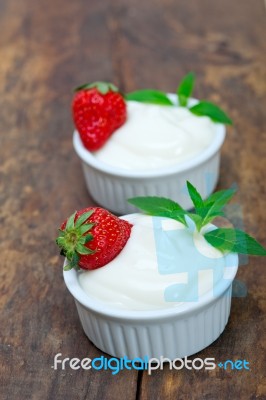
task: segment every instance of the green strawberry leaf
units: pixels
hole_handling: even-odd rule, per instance
[[[76,215],[77,212],[75,211],[68,219],[67,221],[65,230],[72,229],[74,228],[74,223]]]
[[[69,262],[68,264],[66,264],[63,268],[64,271],[68,271],[72,269],[73,268]]]
[[[266,249],[256,241],[256,240],[246,233],[240,230],[228,228],[219,228],[204,234],[205,239],[213,246],[222,251],[254,255],[262,256],[266,256]]]
[[[64,237],[60,236],[58,236],[56,240],[57,245],[61,248],[65,247],[64,246],[65,241]]]
[[[186,107],[188,102],[188,100],[191,96],[193,91],[195,80],[195,74],[191,72],[190,72],[182,79],[177,89],[177,93],[179,101],[180,106]]]
[[[78,265],[79,259],[80,258],[78,253],[75,251],[70,261],[70,263],[71,267],[77,269],[78,271],[79,267]]]
[[[185,218],[186,211],[177,203],[169,199],[161,197],[151,196],[146,197],[137,197],[126,200],[131,204],[140,209],[146,213],[150,215],[157,216],[172,218],[186,225],[187,225]]]
[[[90,89],[95,88],[102,94],[104,95],[108,93],[109,91],[118,92],[118,88],[113,84],[108,82],[95,81],[97,82],[83,84],[74,89],[75,92],[82,90]]]
[[[89,234],[88,233],[85,237],[84,235],[85,240],[84,244],[87,243],[93,239],[93,235]]]
[[[83,244],[84,245],[90,241],[94,238],[93,235],[89,234],[82,236],[79,238],[79,243]]]
[[[146,89],[142,89],[144,90],[140,90],[129,93],[125,95],[125,99],[129,101],[135,101],[145,103],[156,104],[161,105],[172,106],[173,104],[171,100],[167,97],[166,93],[156,90]]]
[[[75,227],[79,227],[86,222],[87,219],[93,214],[94,210],[89,210],[91,211],[86,212],[79,216],[75,223]]]
[[[94,252],[94,251],[86,247],[80,243],[79,242],[76,246],[76,250],[78,254],[83,255],[93,254]]]
[[[209,117],[215,122],[231,125],[232,125],[232,120],[217,106],[210,102],[206,101],[201,101],[195,105],[191,107],[189,107],[189,110],[194,114],[198,116],[207,116]]]
[[[79,233],[83,235],[84,234],[90,230],[94,225],[93,223],[89,224],[83,224],[79,229]]]

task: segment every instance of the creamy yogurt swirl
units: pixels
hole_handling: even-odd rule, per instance
[[[214,138],[216,130],[216,125],[207,117],[203,116],[199,117],[191,113],[187,108],[176,106],[165,106],[141,103],[133,101],[127,101],[127,107],[128,117],[126,123],[113,133],[104,146],[99,150],[93,153],[96,158],[106,164],[126,169],[153,169],[171,166],[191,159],[200,153],[210,145]]]
[[[79,275],[79,282],[81,287],[89,296],[101,301],[115,308],[133,310],[150,310],[177,307],[185,302],[197,301],[207,292],[212,291],[219,280],[223,278],[225,263],[225,258],[222,253],[208,244],[202,234],[191,231],[182,224],[169,218],[152,217],[141,214],[132,214],[124,218],[133,224],[131,235],[126,245],[118,256],[104,267],[91,271],[82,271]]]

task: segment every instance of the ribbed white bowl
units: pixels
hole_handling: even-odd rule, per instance
[[[218,338],[226,326],[230,312],[232,283],[238,269],[238,257],[235,253],[231,259],[233,264],[225,268],[225,278],[218,282],[215,288],[216,297],[208,291],[199,301],[184,303],[174,308],[146,311],[138,311],[117,309],[88,296],[81,287],[78,280],[78,272],[74,270],[64,272],[64,279],[67,287],[75,300],[81,323],[85,333],[95,346],[104,352],[119,358],[126,356],[131,359],[138,357],[160,358],[162,356],[172,359],[185,357],[196,353],[209,345]]]
[[[76,152],[81,159],[85,178],[88,190],[95,201],[102,206],[118,214],[124,214],[135,212],[135,208],[126,202],[127,198],[138,196],[158,196],[170,198],[178,202],[186,209],[193,207],[191,201],[185,189],[187,179],[196,187],[203,197],[207,198],[213,191],[216,186],[219,176],[220,152],[226,133],[224,125],[216,124],[216,134],[214,139],[206,149],[192,159],[170,167],[150,170],[139,170],[133,171],[107,165],[99,160],[90,152],[84,147],[77,131],[74,132],[73,139],[73,144]]]

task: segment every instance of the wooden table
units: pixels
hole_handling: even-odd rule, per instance
[[[239,188],[234,205],[242,211],[245,228],[265,245],[265,135],[266,75],[265,6],[262,0],[225,0],[218,2],[211,0],[149,0],[77,1],[55,0],[1,0],[0,7],[1,36],[0,41],[1,104],[0,111],[0,173],[1,335],[1,399],[17,400],[72,399],[207,399],[266,399],[265,364],[265,313],[266,309],[265,286],[265,261],[261,258],[250,258],[248,265],[240,268],[237,278],[247,285],[248,293],[246,297],[233,299],[231,316],[225,331],[217,341],[194,357],[213,357],[217,361],[244,359],[249,362],[250,370],[206,370],[155,371],[149,376],[147,372],[123,371],[114,376],[110,371],[55,370],[51,368],[55,354],[62,353],[62,357],[98,357],[103,354],[90,343],[83,333],[72,298],[64,286],[61,269],[62,261],[54,242],[60,222],[75,209],[93,204],[85,186],[80,163],[72,148],[72,136],[73,126],[70,109],[73,88],[86,81],[107,80],[114,82],[124,91],[147,87],[173,91],[184,74],[193,69],[198,77],[195,96],[212,100],[228,111],[235,123],[228,133],[222,152],[221,175],[218,188],[226,188],[235,182]]]

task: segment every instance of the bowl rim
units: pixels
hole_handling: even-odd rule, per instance
[[[78,277],[80,273],[84,272],[83,270],[79,271],[73,269],[69,271],[63,271],[63,275],[65,283],[69,291],[76,300],[87,309],[91,310],[93,312],[109,318],[132,321],[137,321],[165,319],[173,317],[178,318],[198,311],[214,303],[219,298],[224,295],[228,295],[227,290],[232,283],[237,273],[239,262],[239,258],[237,253],[229,253],[232,265],[228,266],[226,269],[227,271],[226,278],[219,280],[215,287],[216,293],[214,297],[212,289],[201,296],[199,300],[195,302],[185,302],[175,307],[147,310],[130,310],[109,306],[108,304],[89,296],[80,286]],[[125,215],[119,218],[127,219],[131,214]],[[67,261],[65,258],[64,265],[65,265]]]
[[[73,145],[77,154],[84,163],[101,172],[109,175],[131,179],[142,178],[153,178],[181,173],[196,167],[202,164],[212,157],[221,147],[224,141],[226,133],[225,125],[219,123],[215,123],[216,127],[216,133],[214,138],[210,144],[200,153],[191,159],[168,167],[163,167],[147,170],[142,169],[133,171],[109,165],[97,159],[93,154],[93,152],[88,151],[84,146],[80,138],[77,130],[74,130],[73,137]],[[197,103],[198,99],[191,98],[189,104],[193,105]],[[174,94],[168,93],[169,98],[173,99]]]

